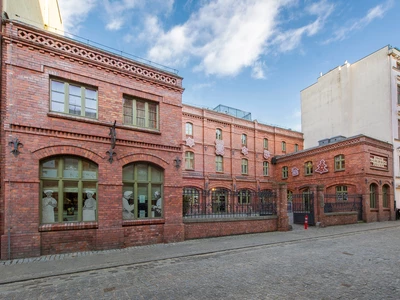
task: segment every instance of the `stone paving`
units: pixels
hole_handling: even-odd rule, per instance
[[[307,231],[298,225],[292,232],[277,232],[188,241],[181,243],[137,247],[121,250],[115,250],[45,257],[34,261],[26,260],[3,261],[0,267],[0,299],[7,299],[272,299],[400,299],[400,222],[396,221],[321,228],[310,227]]]

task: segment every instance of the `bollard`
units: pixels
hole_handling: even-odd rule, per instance
[[[308,215],[305,215],[304,225],[304,229],[307,229],[308,227]]]

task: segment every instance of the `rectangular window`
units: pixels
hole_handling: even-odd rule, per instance
[[[185,169],[189,169],[190,170],[194,169],[194,153],[189,151],[188,150],[185,154]]]
[[[336,189],[336,197],[337,201],[344,201],[348,200],[348,197],[347,186],[337,186]]]
[[[265,161],[263,163],[263,176],[268,176],[269,174],[269,163]]]
[[[335,156],[334,161],[335,159],[335,171],[342,170],[346,169],[345,168],[345,160],[344,155],[337,155],[339,156]]]
[[[295,144],[295,152],[298,152],[299,151],[298,144]]]
[[[241,139],[242,146],[247,146],[247,135],[246,134],[242,134]]]
[[[264,149],[268,150],[268,139],[264,138],[263,143],[263,145]]]
[[[123,108],[124,124],[136,126],[137,127],[153,129],[159,129],[159,109],[157,103],[141,99],[125,96],[124,95],[123,102]]]
[[[398,101],[398,105],[400,105],[400,85],[397,85],[397,93]]]
[[[400,139],[400,121],[398,118],[398,137],[396,138]]]
[[[216,172],[223,172],[223,157],[221,155],[217,155],[216,158]]]
[[[77,84],[55,80],[51,79],[51,111],[64,113],[74,115],[91,118],[97,118],[97,108],[98,104],[97,95],[97,89]]]
[[[282,145],[281,143],[282,147],[282,152],[286,152],[286,142],[282,141]]]
[[[285,165],[282,169],[282,178],[288,178],[288,167],[286,166]]]
[[[384,185],[382,188],[382,200],[383,208],[389,208],[389,189],[387,185]]]
[[[305,175],[312,175],[313,173],[313,163],[310,161],[309,161],[305,163]]]
[[[242,159],[242,163],[241,168],[242,174],[248,174],[248,160],[246,159]]]

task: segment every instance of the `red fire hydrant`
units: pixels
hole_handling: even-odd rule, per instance
[[[307,229],[308,227],[308,215],[305,215],[304,225],[304,229]]]

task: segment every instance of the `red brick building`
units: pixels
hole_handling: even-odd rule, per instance
[[[357,222],[357,214],[353,211],[350,215],[342,212],[348,211],[339,209],[353,203],[356,197],[362,200],[362,215],[358,218],[367,222],[395,220],[392,173],[393,148],[391,144],[361,135],[351,138],[337,137],[322,141],[322,145],[299,152],[277,157],[274,176],[278,180],[287,183],[288,196],[290,201],[292,195],[300,195],[301,201],[307,200],[307,195],[311,193],[316,194],[314,211],[316,217],[315,221],[327,225]],[[335,206],[339,213],[335,213]]]
[[[18,22],[5,20],[1,45],[1,141],[0,164],[1,179],[0,192],[0,259],[16,258],[69,252],[108,249],[156,243],[177,242],[186,239],[288,229],[287,201],[293,201],[298,196],[302,204],[312,205],[316,221],[327,225],[357,222],[357,212],[336,212],[333,204],[325,211],[327,202],[350,203],[344,195],[362,195],[364,221],[393,220],[392,145],[361,136],[304,151],[302,133],[252,121],[248,113],[222,106],[213,111],[182,104],[182,78],[173,73],[136,62]],[[334,201],[328,201],[328,194],[334,194]]]
[[[181,156],[182,78],[173,73],[164,71],[78,43],[70,39],[16,22],[6,21],[3,27],[2,52],[1,151],[1,198],[0,205],[1,259],[76,251],[114,248],[153,243],[183,241],[182,204],[182,185],[181,170],[178,165]]]

